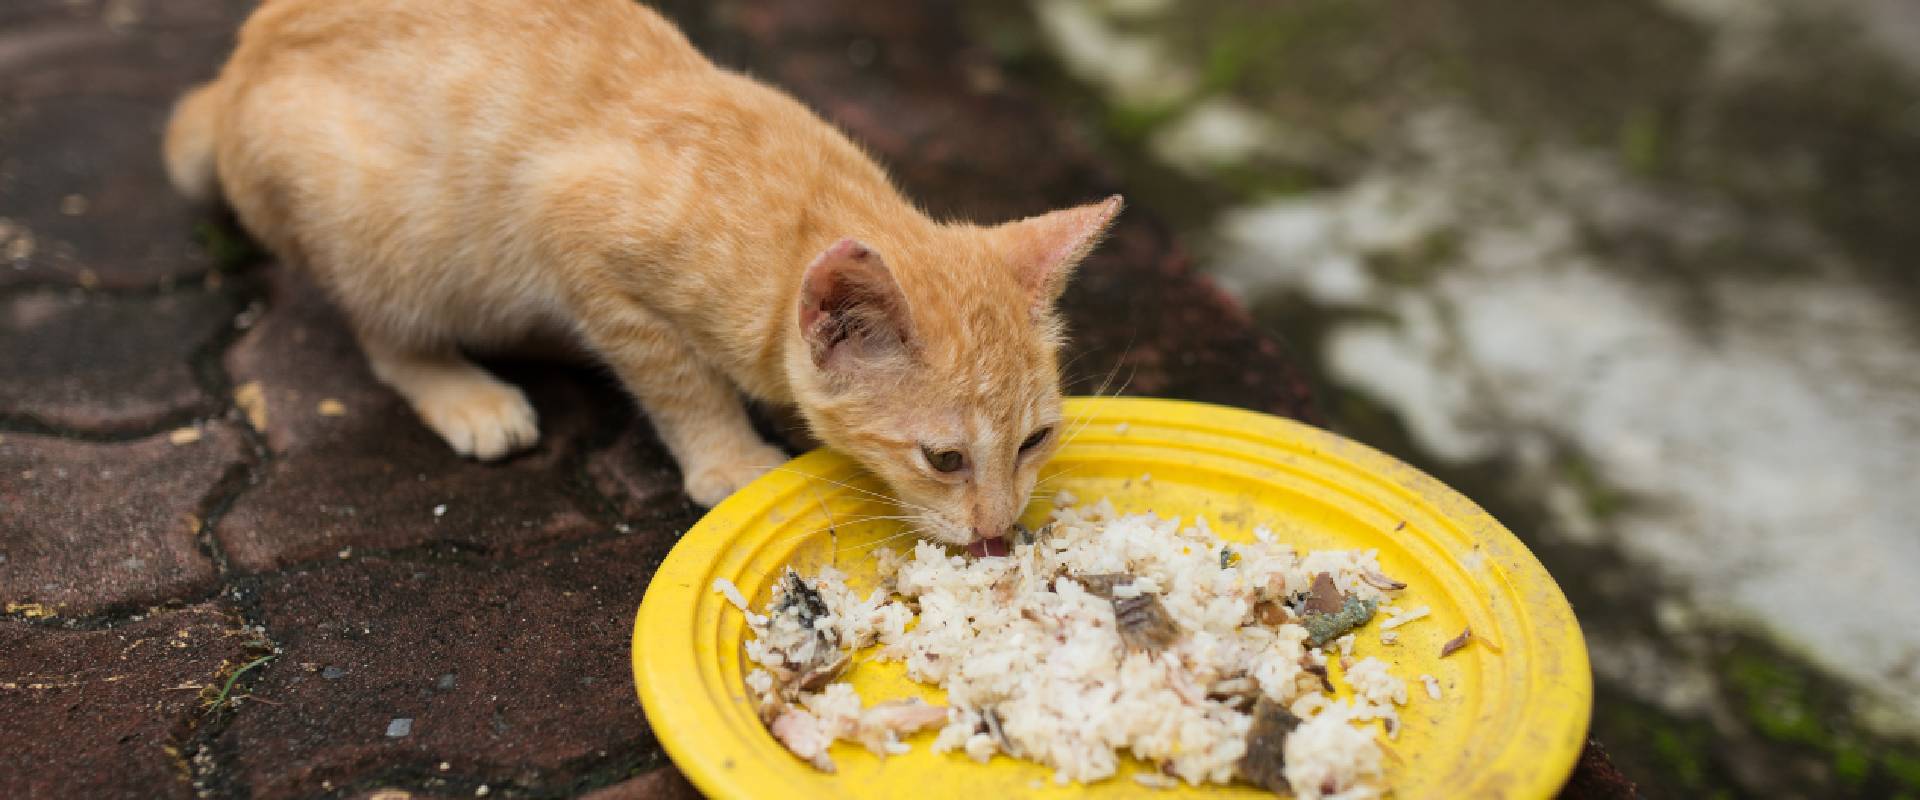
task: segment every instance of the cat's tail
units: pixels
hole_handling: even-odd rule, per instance
[[[207,83],[190,90],[179,99],[173,109],[165,135],[163,149],[165,168],[171,183],[179,193],[191,200],[202,203],[214,201],[218,191],[215,161],[217,120],[223,95],[218,89],[217,83]]]

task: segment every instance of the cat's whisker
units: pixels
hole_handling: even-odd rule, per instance
[[[1034,489],[1036,493],[1042,488],[1049,484],[1074,475],[1079,471],[1077,468],[1062,468],[1042,477],[1036,481]]]
[[[1077,437],[1092,422],[1092,414],[1088,413],[1077,417],[1069,421],[1066,432],[1062,436],[1062,446],[1072,443]],[[1095,392],[1094,397],[1117,396],[1125,392],[1130,385],[1137,372],[1130,372],[1127,378],[1112,395],[1102,394],[1110,385],[1112,379],[1118,372],[1119,367],[1117,363],[1115,369]]]
[[[909,528],[895,534],[870,542],[843,548],[847,552],[855,552],[880,546],[904,537],[920,535],[921,530],[913,528]]]
[[[851,491],[863,496],[903,508],[907,508],[929,513],[935,512],[931,508],[843,482],[780,465],[765,468],[769,471],[778,471],[825,483]]]
[[[897,521],[905,523],[919,522],[921,518],[917,515],[898,516],[894,515],[874,515],[839,521],[801,533],[783,537],[774,543],[779,544],[808,538],[826,532],[833,531],[853,525],[878,521]]]
[[[1131,337],[1128,343],[1098,386],[1089,395],[1095,397],[1117,396],[1129,387],[1137,371],[1130,370],[1126,379],[1119,388],[1110,395],[1108,391],[1114,380],[1127,365],[1127,361],[1135,341]],[[1062,436],[1062,445],[1070,444],[1090,422],[1091,414],[1078,416],[1068,422],[1067,429]]]

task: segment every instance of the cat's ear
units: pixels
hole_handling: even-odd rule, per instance
[[[1027,290],[1036,313],[1044,312],[1061,294],[1074,267],[1096,246],[1123,206],[1122,196],[1114,195],[1102,201],[1077,207],[1060,210],[1002,225],[996,230],[1004,254]]]
[[[822,370],[837,370],[907,354],[912,341],[911,326],[904,295],[880,255],[859,241],[850,238],[840,240],[816,257],[805,271],[800,292],[798,323],[815,365]]]

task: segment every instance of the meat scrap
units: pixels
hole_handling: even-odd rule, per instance
[[[1268,600],[1262,600],[1254,605],[1251,610],[1254,620],[1262,625],[1275,626],[1286,622],[1292,617],[1283,604]]]
[[[1306,611],[1323,614],[1335,614],[1340,612],[1344,603],[1344,596],[1339,592],[1331,575],[1325,572],[1316,574],[1303,606]]]
[[[1472,639],[1471,627],[1463,629],[1460,634],[1444,644],[1439,657],[1444,658],[1465,647]]]

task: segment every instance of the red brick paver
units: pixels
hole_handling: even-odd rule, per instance
[[[0,434],[0,542],[0,603],[7,607],[40,606],[47,613],[78,617],[209,595],[216,585],[216,567],[199,545],[202,522],[223,483],[232,483],[245,460],[242,436],[229,425],[218,423],[124,443],[90,443],[37,435]]]
[[[105,630],[68,630],[11,619],[0,623],[0,763],[0,798],[193,798],[189,759],[191,733],[214,695],[203,694],[207,685],[223,686],[222,676],[255,653],[239,620],[221,604],[193,606]]]

